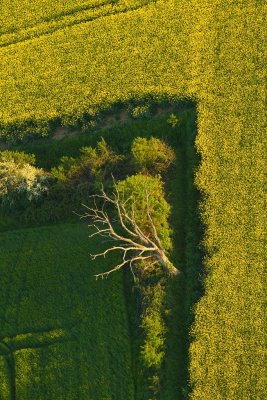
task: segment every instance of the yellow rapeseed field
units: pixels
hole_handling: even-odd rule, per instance
[[[0,40],[0,47],[4,47],[9,45],[18,43],[52,33],[60,29],[68,28],[75,25],[91,21],[101,17],[138,9],[144,5],[157,0],[91,0],[84,2],[80,1],[70,2],[64,6],[64,2],[59,1],[52,4],[46,0],[41,3],[33,3],[28,1],[20,2],[13,2],[8,7],[4,4],[1,13],[0,20],[1,24],[0,31],[1,35]]]
[[[264,217],[266,210],[264,203],[264,161],[267,148],[265,121],[265,90],[266,68],[264,62],[265,54],[264,22],[266,18],[266,2],[253,1],[239,2],[234,1],[220,2],[205,1],[195,8],[196,25],[192,38],[194,53],[192,60],[192,90],[198,94],[198,129],[197,146],[202,158],[201,166],[196,178],[197,183],[203,194],[202,216],[206,229],[204,243],[208,254],[206,266],[209,273],[206,282],[206,293],[200,301],[196,309],[196,322],[193,330],[194,340],[191,346],[191,378],[193,386],[192,399],[197,400],[228,400],[266,399],[264,352],[264,261],[266,261],[266,248],[264,248]]]
[[[0,122],[3,127],[22,124],[29,120],[42,121],[58,118],[67,123],[80,117],[85,113],[94,114],[114,103],[151,94],[158,98],[167,95],[170,99],[191,98],[197,102],[198,120],[197,148],[201,155],[201,164],[195,181],[204,196],[201,206],[202,219],[205,225],[205,236],[203,240],[207,255],[205,261],[207,272],[205,294],[197,305],[190,355],[191,400],[260,400],[267,397],[264,371],[263,270],[266,261],[263,218],[266,211],[264,200],[264,161],[266,152],[265,109],[266,58],[265,41],[266,2],[258,0],[175,0],[106,2],[56,1],[51,9],[48,1],[38,2],[38,11],[30,1],[1,2],[5,10],[0,52],[1,61],[0,100]],[[11,17],[13,4],[23,14],[18,18]],[[17,44],[12,30],[15,24],[19,31]],[[70,12],[75,8],[80,23],[74,24],[75,14]],[[53,15],[61,14],[60,18],[53,20]],[[83,13],[89,13],[84,23]],[[98,6],[94,10],[89,4]]]

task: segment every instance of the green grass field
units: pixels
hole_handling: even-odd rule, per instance
[[[0,242],[1,289],[0,300],[1,373],[0,394],[1,399],[90,399],[94,400],[103,399],[134,399],[134,392],[131,353],[131,342],[125,298],[122,282],[122,274],[118,273],[106,281],[96,281],[93,274],[100,270],[109,268],[108,261],[102,260],[93,263],[90,259],[89,253],[102,249],[98,239],[88,239],[88,227],[84,224],[63,224],[58,226],[34,228],[8,232],[1,235]]]

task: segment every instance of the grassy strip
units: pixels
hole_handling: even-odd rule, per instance
[[[11,386],[11,381],[10,370],[9,366],[8,357],[0,356],[0,387],[1,399],[6,400],[13,400],[11,396],[12,392]]]
[[[158,114],[158,104],[154,105],[155,109],[151,116],[146,117],[142,119],[139,118],[135,119],[129,117],[129,121],[125,123],[118,121],[112,126],[103,130],[98,125],[93,131],[89,128],[82,133],[77,130],[73,136],[67,135],[58,141],[51,138],[46,138],[38,140],[32,140],[22,144],[10,146],[10,150],[24,151],[28,153],[32,153],[36,155],[37,165],[42,168],[49,170],[54,166],[58,165],[61,157],[64,156],[78,157],[80,153],[80,148],[84,146],[91,146],[95,147],[98,141],[103,137],[112,149],[120,153],[125,154],[129,153],[132,141],[136,137],[148,137],[153,136],[158,137],[166,141],[172,146],[177,146],[176,139],[179,138],[184,130],[189,133],[190,128],[186,126],[186,121],[191,119],[195,108],[193,103],[185,102],[169,103],[161,105],[161,114]],[[178,124],[174,129],[167,121],[171,113],[175,113],[178,120]]]
[[[194,184],[194,173],[199,161],[194,146],[196,134],[196,114],[187,112],[185,119],[185,126],[181,137],[176,139],[181,146],[180,159],[173,177],[168,183],[168,187],[171,193],[171,201],[173,208],[172,222],[174,230],[174,239],[175,247],[173,256],[176,264],[182,271],[180,279],[168,282],[166,295],[167,325],[168,329],[167,340],[167,349],[165,363],[163,370],[162,387],[159,397],[160,400],[166,400],[173,398],[181,400],[187,399],[188,389],[188,377],[190,333],[194,313],[193,308],[201,293],[200,277],[202,265],[201,254],[199,246],[202,232],[198,214],[198,207],[199,195]]]

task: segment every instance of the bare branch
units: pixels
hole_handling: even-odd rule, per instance
[[[135,216],[135,200],[130,197],[125,200],[124,195],[121,197],[116,183],[113,177],[114,182],[115,192],[112,197],[108,196],[105,192],[102,185],[101,194],[92,195],[94,206],[83,205],[86,209],[86,213],[79,218],[89,218],[92,222],[89,226],[95,230],[89,237],[99,236],[108,238],[117,241],[118,245],[112,246],[101,253],[91,255],[93,260],[100,256],[104,257],[112,251],[122,251],[122,262],[106,272],[95,275],[97,279],[101,277],[103,278],[129,264],[131,270],[135,279],[133,271],[133,264],[142,261],[151,260],[147,268],[152,265],[159,264],[163,266],[170,274],[178,274],[179,271],[175,268],[166,255],[162,244],[158,235],[156,227],[151,216],[149,205],[149,195],[146,190],[146,214],[148,218],[152,232],[154,241],[146,234],[143,231],[136,221]],[[112,222],[105,208],[106,203],[112,204],[115,212],[118,218],[116,224]],[[118,232],[117,228],[120,228],[126,233],[122,235]],[[101,207],[97,205],[96,199],[101,200]],[[131,215],[127,210],[130,205]]]
[[[105,258],[106,254],[112,251],[118,250],[122,250],[123,252],[123,259],[125,259],[125,257],[128,251],[139,251],[139,255],[141,255],[145,252],[150,252],[151,250],[147,248],[143,247],[144,248],[130,247],[118,246],[114,246],[110,248],[109,248],[103,252],[97,254],[91,255],[91,256],[94,261],[97,257],[102,256]]]
[[[118,270],[122,268],[125,264],[130,263],[132,264],[133,262],[147,259],[153,257],[151,256],[142,257],[144,256],[140,257],[136,257],[129,259],[123,261],[123,262],[112,269],[106,272],[95,275],[96,279],[99,279],[97,278],[102,277],[102,280],[104,277],[108,277],[109,274]]]

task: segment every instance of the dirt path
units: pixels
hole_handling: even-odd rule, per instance
[[[127,109],[123,109],[118,112],[111,115],[106,116],[101,123],[97,124],[96,127],[100,130],[105,130],[117,125],[129,123],[130,122],[136,120],[136,118],[133,118],[130,113]],[[58,127],[53,134],[52,139],[56,140],[60,140],[65,137],[69,137],[74,136],[81,132],[75,128],[62,127]],[[166,107],[158,107],[156,113],[150,118],[154,118],[158,116],[164,116],[170,114],[174,111],[174,105],[170,105]]]

